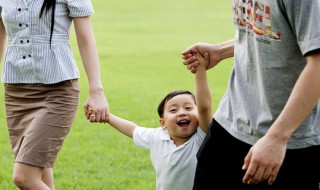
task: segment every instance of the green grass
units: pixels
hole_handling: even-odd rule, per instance
[[[160,1],[148,0],[139,0],[135,1],[125,0],[114,1],[92,0],[95,12],[92,18],[101,64],[101,71],[105,92],[112,112],[145,127],[158,127],[158,118],[156,110],[159,101],[170,91],[177,89],[185,89],[194,91],[194,79],[192,74],[183,66],[180,54],[187,47],[197,42],[216,43],[233,38],[234,29],[232,25],[231,8],[231,2],[223,0],[194,0],[176,1],[164,0]],[[90,124],[84,117],[82,106],[88,95],[88,83],[76,45],[74,33],[72,33],[71,43],[81,73],[80,84],[81,91],[80,102],[77,117],[55,164],[54,171],[56,189],[61,190],[151,190],[155,189],[155,173],[152,167],[148,151],[135,146],[131,139],[121,134],[106,124]],[[0,190],[12,190],[16,189],[11,181],[12,169],[14,160],[10,147],[5,118],[3,85],[0,85]],[[208,72],[213,97],[213,110],[215,110],[221,97],[226,89],[227,81],[232,65],[232,59],[229,59]]]

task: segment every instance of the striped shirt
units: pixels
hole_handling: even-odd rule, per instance
[[[70,29],[73,17],[82,17],[92,15],[94,11],[90,0],[57,0],[55,15],[55,21],[51,45],[50,40],[51,10],[46,14],[44,13],[39,19],[40,11],[44,0],[0,0],[0,17],[4,24],[7,36],[7,47],[2,72],[2,82],[7,83],[36,83],[51,84],[66,80],[79,78],[79,72],[69,42]]]

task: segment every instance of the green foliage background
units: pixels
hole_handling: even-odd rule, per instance
[[[177,89],[185,89],[194,91],[194,80],[193,76],[182,63],[180,53],[189,46],[197,42],[218,43],[233,38],[231,1],[219,0],[194,0],[176,1],[164,0],[160,1],[148,0],[120,0],[116,1],[106,0],[92,0],[95,11],[92,19],[101,65],[101,74],[105,91],[112,113],[146,127],[158,127],[158,117],[156,109],[161,98],[170,91]],[[81,97],[77,116],[72,129],[67,138],[55,164],[54,173],[56,189],[61,190],[151,190],[155,189],[155,173],[152,167],[148,151],[135,146],[131,139],[121,134],[106,124],[92,124],[85,120],[82,105],[88,95],[88,83],[77,48],[74,31],[72,31],[70,42],[81,73],[80,83]],[[3,84],[0,89],[0,190],[12,190],[16,189],[11,181],[12,169],[14,158],[11,151],[6,125],[4,107],[4,95]],[[232,65],[232,59],[227,59],[213,69],[208,70],[213,99],[213,111],[217,107],[220,99],[226,89],[227,81]]]

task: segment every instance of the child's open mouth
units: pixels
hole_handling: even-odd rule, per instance
[[[178,125],[183,128],[187,128],[189,126],[190,122],[189,120],[181,120],[177,122]]]

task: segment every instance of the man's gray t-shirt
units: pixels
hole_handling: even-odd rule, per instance
[[[320,49],[320,1],[306,0],[299,1],[289,0],[283,0],[271,1],[267,0],[251,1],[233,0],[233,5],[234,21],[236,28],[235,45],[234,66],[229,79],[228,89],[221,101],[218,110],[213,117],[231,134],[238,139],[250,144],[254,144],[258,139],[264,135],[283,109],[298,78],[306,64],[305,54],[312,51]],[[302,125],[295,131],[288,144],[288,149],[297,148],[302,148],[314,145],[320,145],[320,100],[318,102]]]

